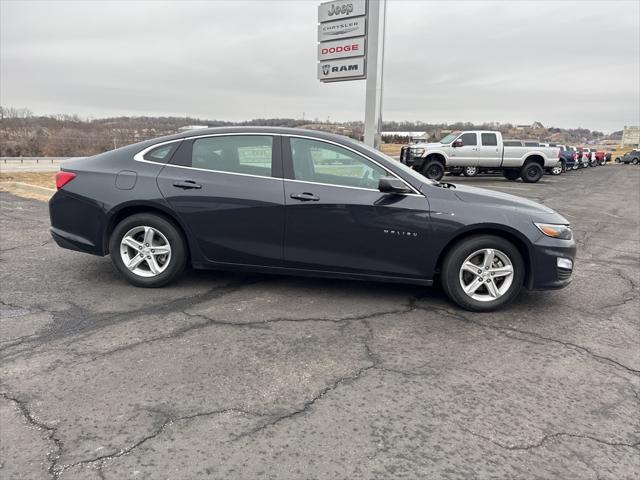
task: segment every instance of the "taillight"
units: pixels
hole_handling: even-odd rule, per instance
[[[56,174],[55,180],[56,178],[56,189],[59,190],[64,186],[75,178],[76,178],[76,173],[61,171]]]

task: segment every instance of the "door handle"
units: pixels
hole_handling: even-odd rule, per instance
[[[172,184],[175,187],[185,189],[201,189],[202,187],[201,185],[192,180],[183,180],[185,181],[180,181]]]
[[[294,193],[290,195],[290,198],[302,201],[318,201],[321,199],[320,198],[311,193],[307,192],[303,192],[305,193]]]

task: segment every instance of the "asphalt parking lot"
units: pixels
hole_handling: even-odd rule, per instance
[[[454,307],[437,288],[214,272],[190,272],[179,284],[159,290],[136,289],[124,283],[108,260],[59,249],[49,238],[47,204],[2,193],[1,219],[0,470],[2,479],[195,478],[230,479],[516,478],[531,479],[631,479],[640,477],[640,167],[611,165],[550,177],[532,186],[495,177],[445,178],[528,197],[560,211],[571,221],[579,243],[575,278],[567,289],[550,292],[524,292],[513,306],[494,314],[473,314]]]

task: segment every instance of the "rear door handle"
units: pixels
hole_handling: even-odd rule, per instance
[[[180,181],[172,184],[175,187],[185,189],[201,189],[202,187],[201,185],[192,180],[183,180],[185,181]]]
[[[318,201],[321,199],[320,198],[311,193],[307,192],[302,192],[304,193],[294,193],[290,195],[290,198],[302,201]]]

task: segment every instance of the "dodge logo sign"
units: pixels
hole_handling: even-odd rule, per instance
[[[320,61],[351,57],[357,57],[365,55],[365,40],[364,37],[355,38],[325,42],[318,44],[318,60]]]

